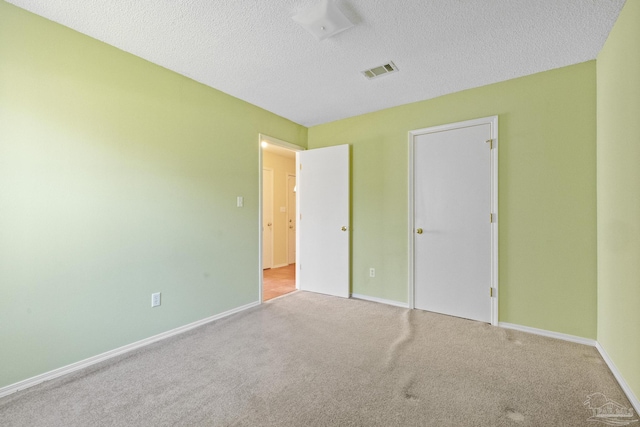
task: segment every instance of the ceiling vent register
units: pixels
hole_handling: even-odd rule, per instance
[[[370,80],[388,74],[397,72],[398,68],[396,66],[393,62],[389,62],[389,63],[379,66],[366,70],[362,71],[362,73],[366,78]]]

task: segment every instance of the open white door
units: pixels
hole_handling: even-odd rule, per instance
[[[350,288],[350,261],[349,250],[350,246],[349,165],[349,145],[336,146],[299,152],[297,153],[298,173],[297,179],[298,223],[297,273],[299,289],[348,298]]]

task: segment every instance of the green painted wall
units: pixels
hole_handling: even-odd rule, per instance
[[[0,361],[0,383],[1,387],[168,330],[258,300],[258,177],[259,132],[305,146],[307,129],[268,112],[0,1]],[[162,307],[150,309],[150,294],[162,291]],[[236,196],[245,196],[245,208],[236,208]]]
[[[408,210],[408,131],[443,124],[494,115],[499,115],[499,255],[500,321],[512,323],[589,338],[596,338],[596,65],[593,61],[568,67],[313,127],[309,129],[309,148],[352,143],[353,187],[353,292],[406,303],[408,294]],[[368,267],[376,267],[376,278],[368,277]]]
[[[407,302],[407,132],[414,129],[499,114],[500,321],[592,338],[598,337],[636,392],[640,389],[637,361],[640,353],[638,338],[638,266],[638,205],[636,201],[640,178],[632,166],[638,163],[638,19],[638,2],[629,2],[598,60],[598,248],[596,244],[596,61],[589,62],[306,129],[268,112],[0,1],[0,344],[0,387],[227,310],[258,300],[258,136],[260,132],[301,145],[313,148],[347,143],[352,145],[353,187],[353,293]],[[150,293],[163,292],[163,306],[150,309]],[[235,208],[235,198],[245,196],[245,208]],[[596,251],[598,259],[600,286],[596,288]],[[368,278],[368,267],[376,267],[376,278]]]
[[[598,134],[597,138],[598,250],[598,340],[615,364],[636,396],[640,396],[640,1],[628,0],[597,59],[597,94]]]

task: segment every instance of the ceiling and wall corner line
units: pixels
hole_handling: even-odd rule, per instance
[[[133,2],[126,0],[91,2],[80,0],[5,0],[10,3],[278,115],[307,127],[368,113],[596,59],[626,0],[583,1],[531,0],[527,1],[495,0],[488,2],[459,1],[437,2],[418,0],[375,2],[367,0],[284,0],[277,2],[242,0],[219,2],[192,0],[188,2]],[[315,7],[339,13],[348,26],[331,37],[310,36],[291,18]],[[392,58],[403,70],[392,78],[376,79],[374,86],[362,77],[362,71],[375,64],[382,64]]]

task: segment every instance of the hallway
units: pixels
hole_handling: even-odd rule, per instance
[[[291,264],[287,266],[273,269],[267,269],[263,270],[263,302],[291,292],[296,290],[295,283],[295,264]]]

